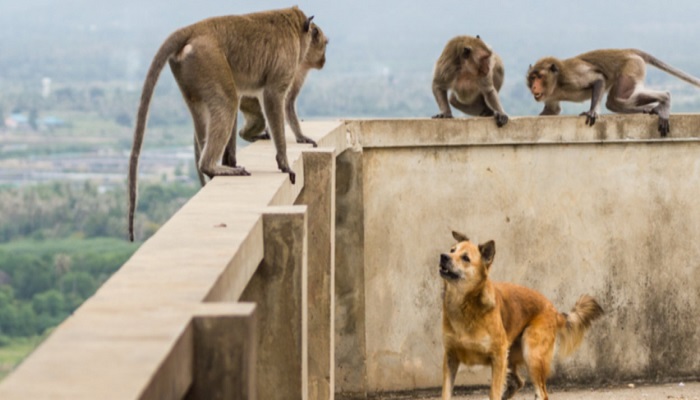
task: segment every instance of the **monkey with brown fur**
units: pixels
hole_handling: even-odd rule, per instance
[[[540,115],[557,115],[561,112],[560,101],[582,102],[591,98],[590,110],[579,114],[586,117],[586,125],[593,126],[598,117],[598,108],[604,93],[608,93],[606,107],[611,111],[619,113],[644,113],[659,115],[658,130],[663,138],[670,132],[669,120],[670,114],[670,92],[646,89],[643,85],[646,72],[646,63],[654,66],[693,85],[700,87],[700,80],[667,64],[647,53],[636,49],[605,49],[591,51],[572,58],[562,60],[552,57],[542,58],[529,68],[527,76],[527,84],[536,101],[546,103]]]
[[[287,95],[285,103],[285,116],[295,136],[297,143],[309,143],[316,147],[316,142],[303,134],[300,125],[296,110],[296,100],[308,74],[311,69],[316,69],[320,70],[324,67],[326,59],[326,47],[329,41],[321,29],[316,24],[312,23],[311,27],[312,39],[304,60],[297,71],[295,75],[294,81]],[[240,109],[245,117],[245,127],[238,133],[242,138],[248,141],[254,141],[262,139],[270,139],[269,133],[264,129],[265,125],[264,116],[260,107],[260,103],[254,98],[242,98]]]
[[[200,170],[209,177],[227,175],[250,175],[245,169],[235,164],[235,148],[228,165],[219,165],[234,127],[239,101],[242,96],[260,97],[276,147],[276,159],[279,170],[288,173],[293,183],[296,176],[288,164],[284,131],[284,102],[299,65],[303,62],[311,41],[310,27],[312,21],[297,7],[248,14],[209,18],[177,30],[168,37],[157,52],[149,68],[144,84],[138,112],[129,169],[129,237],[133,242],[133,222],[136,199],[136,183],[139,153],[142,146],[149,104],[160,73],[167,61],[193,118],[197,140],[201,148]]]
[[[303,61],[299,66],[285,101],[285,114],[287,122],[291,127],[296,139],[297,143],[308,143],[317,148],[317,143],[303,134],[296,110],[296,101],[310,69],[323,69],[326,59],[326,47],[329,41],[321,29],[313,22],[310,27],[311,37],[311,43]],[[239,132],[240,137],[250,142],[270,139],[269,131],[266,127],[265,117],[258,98],[252,97],[242,97],[239,108],[245,119],[245,125]],[[235,166],[235,134],[232,134],[223,157],[223,165]],[[199,166],[200,148],[195,135],[195,164]],[[205,177],[198,168],[198,174],[201,185],[205,185]],[[236,128],[234,124],[234,133]]]
[[[433,118],[453,118],[450,105],[469,115],[478,116],[494,116],[498,127],[502,127],[508,122],[508,118],[499,101],[498,92],[502,86],[504,78],[504,67],[501,59],[477,34],[476,38],[469,36],[458,36],[450,40],[446,45],[435,66],[432,86],[432,90],[440,110],[439,114],[433,116]],[[451,92],[448,103],[447,91]]]

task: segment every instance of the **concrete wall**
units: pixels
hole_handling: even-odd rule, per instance
[[[700,209],[696,205],[700,192],[700,115],[673,115],[671,138],[658,139],[654,116],[604,116],[591,128],[579,117],[513,118],[505,128],[497,129],[491,118],[325,122],[305,123],[305,132],[319,142],[318,150],[288,141],[290,161],[297,174],[296,186],[277,170],[271,143],[258,142],[239,152],[238,159],[254,176],[215,178],[162,227],[103,287],[49,337],[46,342],[0,385],[0,399],[67,399],[238,398],[323,399],[365,397],[368,393],[438,388],[441,366],[439,254],[453,245],[450,230],[460,230],[478,241],[495,240],[497,251],[492,277],[537,288],[563,310],[571,308],[580,294],[588,293],[599,299],[607,313],[573,357],[558,365],[553,380],[584,383],[700,378],[700,337],[696,313],[700,302]],[[458,378],[459,385],[486,384],[487,369],[463,371]]]
[[[319,149],[295,143],[290,131],[287,138],[290,164],[297,174],[294,186],[286,175],[277,171],[274,147],[268,142],[255,143],[239,152],[238,161],[254,175],[247,177],[218,177],[211,181],[146,242],[136,253],[0,385],[0,400],[187,399],[331,399],[334,389],[333,267],[335,151],[347,147],[343,123],[326,121],[304,124],[305,133],[319,140]]]
[[[500,131],[490,119],[439,121],[362,121],[349,127],[362,140],[362,184],[364,243],[363,293],[355,300],[364,313],[364,365],[353,365],[359,371],[366,371],[366,380],[338,383],[339,390],[396,391],[440,386],[442,351],[440,328],[442,282],[437,270],[438,256],[452,245],[451,230],[458,230],[481,242],[494,239],[497,249],[491,277],[541,290],[561,311],[568,311],[582,293],[594,295],[606,310],[605,318],[595,323],[583,346],[571,358],[557,365],[553,381],[585,383],[700,378],[700,329],[697,322],[700,288],[700,209],[697,205],[700,194],[700,116],[673,116],[671,138],[659,140],[653,116],[605,116],[592,128],[584,126],[582,117],[516,118]],[[485,384],[488,370],[477,369],[461,372],[457,385]]]

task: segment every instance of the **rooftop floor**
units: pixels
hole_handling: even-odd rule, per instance
[[[605,400],[700,400],[700,382],[690,382],[684,383],[676,382],[672,383],[653,385],[631,385],[620,387],[588,388],[566,389],[553,387],[548,390],[551,400],[582,400],[586,399]],[[488,389],[470,391],[470,394],[466,394],[458,388],[452,400],[484,400],[488,395]],[[515,396],[512,400],[531,400],[535,397],[532,386],[528,385]],[[411,399],[432,400],[440,400],[440,397],[428,397],[420,396],[406,397],[395,395],[394,396],[378,397],[377,400],[407,400]]]

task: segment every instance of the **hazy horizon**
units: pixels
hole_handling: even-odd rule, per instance
[[[330,85],[337,93],[345,88],[337,81],[352,77],[352,92],[362,91],[357,82],[367,78],[389,78],[394,85],[415,84],[419,96],[432,98],[430,87],[433,66],[444,45],[451,37],[462,34],[479,35],[504,59],[506,74],[503,95],[506,108],[528,101],[528,113],[538,107],[526,95],[524,76],[529,64],[544,56],[568,57],[597,48],[641,48],[667,62],[696,76],[700,76],[700,60],[697,55],[700,26],[696,21],[700,8],[700,3],[685,1],[672,3],[663,9],[658,2],[642,0],[567,2],[545,0],[526,3],[512,0],[488,2],[446,0],[424,4],[390,0],[382,2],[352,1],[325,2],[313,0],[295,2],[323,28],[330,40],[325,69],[310,75],[307,86]],[[158,47],[169,33],[178,28],[210,16],[243,13],[291,6],[296,3],[277,1],[239,2],[216,0],[203,0],[196,2],[154,0],[147,2],[128,0],[98,4],[87,0],[65,0],[58,3],[48,0],[30,0],[2,5],[0,12],[0,87],[19,83],[37,85],[42,78],[49,77],[57,84],[76,82],[86,79],[101,81],[127,81],[135,88],[139,88],[148,65]],[[649,72],[650,82],[667,77],[651,68]],[[337,113],[342,116],[344,110],[340,105],[321,114]]]

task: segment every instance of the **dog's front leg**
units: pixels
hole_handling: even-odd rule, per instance
[[[452,396],[456,375],[460,364],[459,360],[455,354],[447,351],[444,353],[443,370],[443,381],[442,400],[450,400]]]
[[[491,366],[492,368],[492,379],[490,391],[490,400],[500,400],[502,399],[507,373],[507,359],[508,353],[507,349],[504,349],[498,353],[493,355]]]

